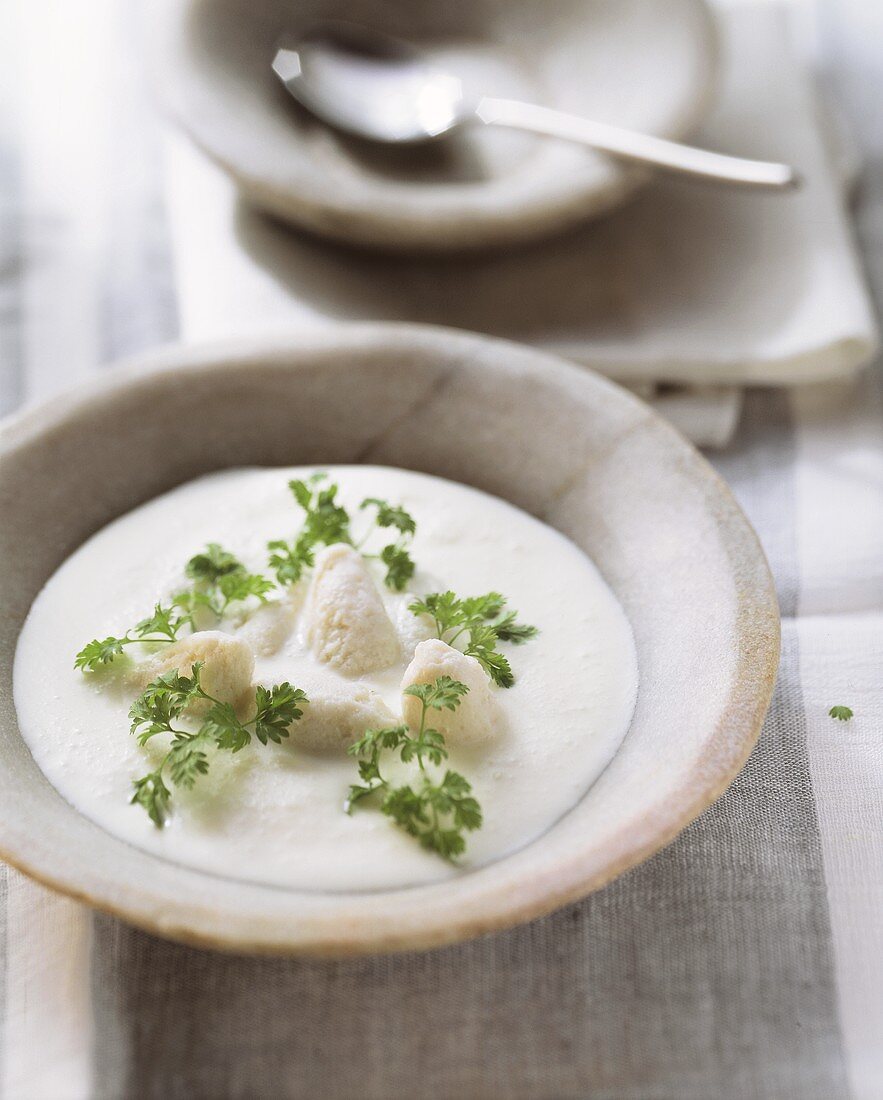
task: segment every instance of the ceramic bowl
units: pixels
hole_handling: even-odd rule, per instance
[[[169,112],[256,205],[296,225],[339,240],[388,249],[444,250],[491,247],[536,238],[599,214],[624,201],[649,175],[576,145],[480,125],[429,147],[410,149],[373,146],[333,133],[295,104],[269,69],[275,50],[321,19],[336,18],[375,27],[418,43],[477,92],[524,99],[665,137],[682,138],[699,122],[708,105],[717,56],[713,24],[703,0],[410,0],[406,3],[359,0],[159,0],[153,20],[155,85]]]
[[[641,402],[599,376],[514,344],[427,326],[351,326],[282,343],[172,352],[9,421],[0,433],[0,668],[0,856],[46,884],[163,936],[240,951],[336,955],[430,947],[537,917],[596,889],[666,844],[728,786],[757,738],[772,690],[778,655],[779,619],[770,574],[755,534],[724,484],[691,446]],[[436,474],[497,494],[562,530],[594,559],[629,616],[637,643],[640,685],[634,720],[618,754],[579,804],[544,835],[515,854],[440,884],[372,893],[301,892],[229,880],[173,864],[116,839],[75,811],[42,776],[20,735],[10,692],[16,637],[33,599],[53,570],[91,533],[125,511],[186,480],[223,466],[353,463],[388,464]]]

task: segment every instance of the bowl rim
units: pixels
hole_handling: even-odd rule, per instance
[[[270,215],[317,236],[389,253],[468,253],[539,240],[563,232],[621,206],[655,177],[652,169],[616,161],[616,170],[601,180],[570,171],[556,181],[551,194],[546,188],[519,196],[516,201],[474,202],[474,197],[488,191],[482,183],[470,184],[457,199],[437,197],[433,206],[421,200],[417,191],[411,202],[398,190],[379,208],[376,195],[361,195],[356,188],[338,196],[335,190],[310,189],[265,178],[231,156],[223,143],[208,139],[203,127],[189,115],[177,85],[167,79],[168,67],[159,64],[164,51],[172,49],[181,57],[190,55],[185,25],[194,1],[166,7],[153,28],[155,88],[163,112],[207,158],[229,176],[245,199]],[[709,0],[678,0],[693,34],[697,73],[693,86],[661,124],[646,127],[648,134],[674,141],[684,140],[701,124],[713,106],[720,82],[722,51],[718,20]]]
[[[57,426],[75,420],[82,411],[155,378],[241,370],[248,361],[284,361],[286,356],[345,351],[370,345],[450,355],[452,348],[467,353],[500,347],[545,378],[551,373],[570,386],[606,389],[642,412],[641,425],[663,434],[725,506],[719,521],[724,533],[746,547],[765,584],[752,595],[764,612],[764,631],[750,630],[751,673],[731,686],[724,711],[674,793],[645,812],[639,822],[621,830],[607,848],[609,855],[600,867],[594,865],[589,851],[561,860],[525,885],[516,897],[497,890],[497,904],[484,912],[469,911],[416,927],[407,920],[374,928],[370,915],[361,927],[344,922],[329,936],[309,922],[296,926],[276,916],[250,936],[223,923],[211,909],[193,909],[170,917],[160,911],[168,896],[151,892],[148,883],[134,899],[121,898],[113,876],[98,871],[87,888],[70,877],[62,861],[36,844],[36,853],[8,841],[5,829],[7,808],[0,804],[0,859],[51,889],[162,937],[236,953],[338,957],[438,947],[538,918],[589,895],[669,844],[731,785],[758,739],[775,684],[779,656],[780,618],[772,575],[758,537],[724,481],[696,449],[665,420],[628,391],[588,369],[526,346],[440,326],[370,322],[334,326],[319,330],[189,345],[172,345],[125,361],[119,367],[37,404],[26,407],[0,421],[0,461],[22,443],[34,442]],[[733,638],[747,642],[749,629],[739,618]],[[200,877],[205,872],[175,864],[178,869]],[[737,603],[743,611],[749,598],[740,590]],[[309,896],[300,891],[284,891],[291,898]],[[397,891],[382,891],[375,897],[392,897]],[[133,854],[153,856],[132,845]]]

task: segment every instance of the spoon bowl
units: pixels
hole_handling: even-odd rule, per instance
[[[293,96],[314,114],[336,128],[357,137],[384,143],[421,143],[445,135],[474,113],[475,105],[467,102],[461,79],[436,67],[421,53],[400,40],[345,23],[328,23],[312,29],[291,49],[279,48],[273,61],[273,70]]]

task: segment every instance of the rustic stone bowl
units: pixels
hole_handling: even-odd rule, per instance
[[[0,856],[47,885],[163,936],[239,951],[336,955],[431,947],[534,918],[597,889],[666,844],[727,788],[758,736],[771,694],[778,658],[779,618],[769,571],[755,534],[724,484],[692,447],[645,405],[601,377],[518,345],[427,326],[349,326],[283,342],[172,351],[6,422],[0,433],[0,664]],[[18,730],[10,683],[17,635],[34,597],[57,566],[94,531],[127,510],[186,480],[224,466],[381,462],[436,474],[500,495],[563,531],[593,558],[622,603],[635,632],[641,685],[632,726],[615,758],[578,806],[522,851],[443,883],[374,893],[301,892],[228,880],[165,861],[109,835],[69,806],[41,774]]]
[[[168,112],[231,177],[250,202],[291,223],[337,240],[391,250],[456,250],[493,247],[545,236],[612,209],[650,178],[648,173],[573,144],[490,127],[474,127],[432,145],[414,149],[378,147],[333,132],[296,105],[270,70],[275,50],[320,20],[341,19],[376,28],[418,43],[476,92],[524,99],[665,137],[682,138],[700,122],[708,107],[718,63],[714,26],[704,0],[409,0],[397,3],[366,0],[160,0],[152,9],[154,85]]]

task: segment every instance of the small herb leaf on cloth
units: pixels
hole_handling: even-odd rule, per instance
[[[836,705],[831,707],[828,713],[831,718],[841,721],[848,721],[853,718],[853,712],[848,706],[840,705]]]

